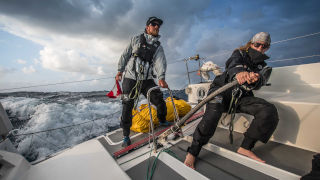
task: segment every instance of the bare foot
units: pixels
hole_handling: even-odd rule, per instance
[[[188,153],[184,162],[185,165],[193,169],[195,169],[194,166],[195,158],[192,154]]]
[[[252,151],[245,149],[241,147],[237,150],[237,154],[238,153],[242,155],[246,156],[252,159],[260,162],[265,163],[265,161],[264,161],[255,155]]]

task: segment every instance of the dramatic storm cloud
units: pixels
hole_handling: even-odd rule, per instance
[[[185,66],[182,62],[172,63],[178,60],[198,54],[202,57],[208,57],[222,67],[232,50],[246,43],[252,35],[260,31],[270,32],[273,42],[320,31],[320,12],[317,8],[320,4],[318,0],[296,1],[213,1],[205,0],[201,1],[183,0],[172,1],[168,0],[149,1],[145,0],[110,0],[106,1],[98,0],[85,0],[81,1],[73,0],[9,0],[0,0],[0,27],[3,32],[25,39],[39,48],[33,55],[23,53],[13,48],[6,51],[5,61],[0,64],[2,76],[6,75],[7,79],[1,78],[0,85],[7,88],[17,87],[26,84],[32,79],[34,84],[58,82],[115,76],[116,72],[118,59],[132,36],[142,32],[145,26],[146,19],[151,16],[157,16],[163,19],[164,23],[160,30],[161,37],[160,41],[164,47],[168,63],[167,81],[172,88],[180,89],[186,85]],[[307,38],[273,45],[268,53],[272,59],[290,58],[318,54],[320,50],[319,43],[320,35]],[[110,79],[88,84],[78,84],[65,89],[52,87],[46,90],[54,91],[59,90],[85,91],[111,89],[114,80]],[[0,49],[4,49],[9,40],[1,40]],[[308,62],[317,62],[319,59],[304,59]],[[191,63],[191,68],[196,69],[196,63]],[[280,63],[270,65],[277,66],[286,65]],[[288,63],[302,63],[298,61]],[[16,54],[14,60],[12,54]]]

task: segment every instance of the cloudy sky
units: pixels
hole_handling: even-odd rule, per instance
[[[262,31],[270,32],[273,42],[315,33],[315,35],[305,37],[272,45],[267,54],[274,60],[290,59],[298,57],[313,56],[308,58],[296,59],[292,61],[270,62],[270,66],[280,66],[305,63],[320,62],[320,56],[320,46],[320,1],[316,0],[285,0],[281,1],[259,0],[255,1],[243,0],[232,0],[228,1],[218,0],[211,1],[207,0],[196,1],[190,0],[89,0],[0,0],[0,50],[1,54],[0,69],[0,89],[4,89],[76,81],[80,81],[77,83],[37,87],[25,89],[13,89],[8,91],[85,91],[110,90],[114,83],[113,77],[116,73],[118,59],[132,36],[140,33],[144,30],[146,19],[151,16],[157,16],[163,19],[164,23],[160,30],[162,44],[166,53],[168,68],[166,79],[172,89],[182,89],[187,83],[184,62],[173,63],[180,60],[197,54],[222,66],[230,55],[232,50],[244,44],[256,33]],[[192,81],[196,82],[199,78],[194,73]],[[191,63],[191,68],[196,68],[195,63]],[[92,81],[83,80],[97,79]]]

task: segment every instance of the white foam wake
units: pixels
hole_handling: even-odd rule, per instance
[[[109,127],[119,126],[119,121],[121,105],[119,101],[109,102],[105,102],[97,101],[93,102],[83,99],[71,102],[63,102],[59,101],[51,102],[47,102],[41,99],[22,97],[8,97],[0,100],[6,110],[9,110],[11,115],[20,119],[29,119],[20,129],[16,129],[13,134],[25,134],[63,127],[71,125],[83,123],[82,125],[74,126],[66,128],[54,130],[47,132],[38,133],[31,135],[14,136],[15,138],[15,143],[19,152],[26,156],[30,161],[41,158],[67,147],[72,146],[90,138],[97,136],[109,131]]]

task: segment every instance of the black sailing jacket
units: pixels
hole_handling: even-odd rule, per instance
[[[267,64],[263,61],[269,58],[268,56],[264,55],[261,58],[254,61],[252,60],[247,51],[240,51],[242,52],[241,54],[239,49],[237,49],[232,53],[231,57],[227,60],[224,73],[221,75],[216,77],[213,82],[210,88],[209,93],[210,93],[222,86],[232,81],[237,73],[245,71],[259,73],[257,72],[261,71]],[[254,84],[250,85],[256,87],[252,89],[259,89],[262,85],[259,80]],[[243,96],[253,96],[253,95],[252,91],[243,90]],[[228,99],[231,95],[232,90],[228,89],[225,93],[222,94],[227,95]]]

